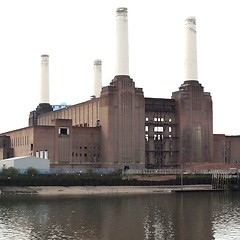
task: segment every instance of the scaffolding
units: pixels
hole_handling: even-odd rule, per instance
[[[176,113],[176,105],[175,100],[171,99],[167,99],[145,98],[145,110],[146,114],[145,129],[146,156],[146,168],[156,168],[177,167],[178,142],[177,126]]]

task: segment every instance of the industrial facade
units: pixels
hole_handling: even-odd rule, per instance
[[[194,17],[186,18],[185,25],[186,34],[185,47],[185,80],[178,90],[173,93],[170,99],[144,97],[143,89],[135,86],[135,82],[130,78],[128,70],[128,43],[127,8],[117,8],[117,46],[116,75],[108,86],[101,87],[101,60],[94,61],[95,88],[92,98],[88,101],[56,110],[49,104],[48,73],[48,67],[49,55],[41,56],[42,83],[40,103],[34,111],[30,112],[28,127],[0,134],[0,159],[22,156],[33,156],[50,159],[51,167],[74,168],[99,168],[103,167],[119,169],[130,168],[154,168],[177,167],[181,165],[223,163],[236,164],[240,163],[238,146],[240,142],[240,136],[213,135],[213,128],[212,99],[210,93],[206,92],[197,79],[196,28],[196,21]]]

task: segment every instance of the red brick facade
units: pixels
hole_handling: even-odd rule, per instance
[[[209,93],[204,92],[203,87],[196,81],[185,81],[177,92],[173,92],[172,99],[150,98],[144,98],[142,88],[136,88],[132,79],[128,76],[116,76],[108,86],[102,88],[102,92],[100,97],[55,111],[48,106],[49,112],[41,111],[36,114],[34,110],[30,114],[29,127],[5,133],[0,136],[0,159],[19,156],[32,155],[50,159],[52,166],[80,167],[84,166],[91,167],[105,167],[121,169],[125,167],[134,168],[151,168],[174,167],[184,164],[204,164],[219,163],[240,164],[240,136],[213,135],[212,106],[212,100]]]

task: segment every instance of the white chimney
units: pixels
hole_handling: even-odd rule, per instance
[[[98,98],[99,97],[100,97],[102,86],[102,61],[100,59],[96,59],[94,62],[93,71],[94,71],[94,75],[93,90],[93,95]]]
[[[41,88],[40,99],[40,103],[49,103],[49,55],[41,55]]]
[[[197,49],[196,30],[196,21],[195,17],[188,17],[185,21],[185,50],[184,65],[184,69],[185,73],[184,80],[198,80],[197,61]]]
[[[129,62],[128,43],[128,13],[127,8],[120,7],[122,8],[117,8],[116,13],[116,76],[119,75],[129,75]]]

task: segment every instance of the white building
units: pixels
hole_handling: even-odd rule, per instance
[[[21,174],[22,173],[24,173],[28,170],[27,169],[31,167],[36,169],[40,173],[49,173],[50,171],[50,160],[36,157],[32,156],[24,156],[20,157],[17,157],[5,159],[0,161],[0,169],[13,167],[19,170]]]

